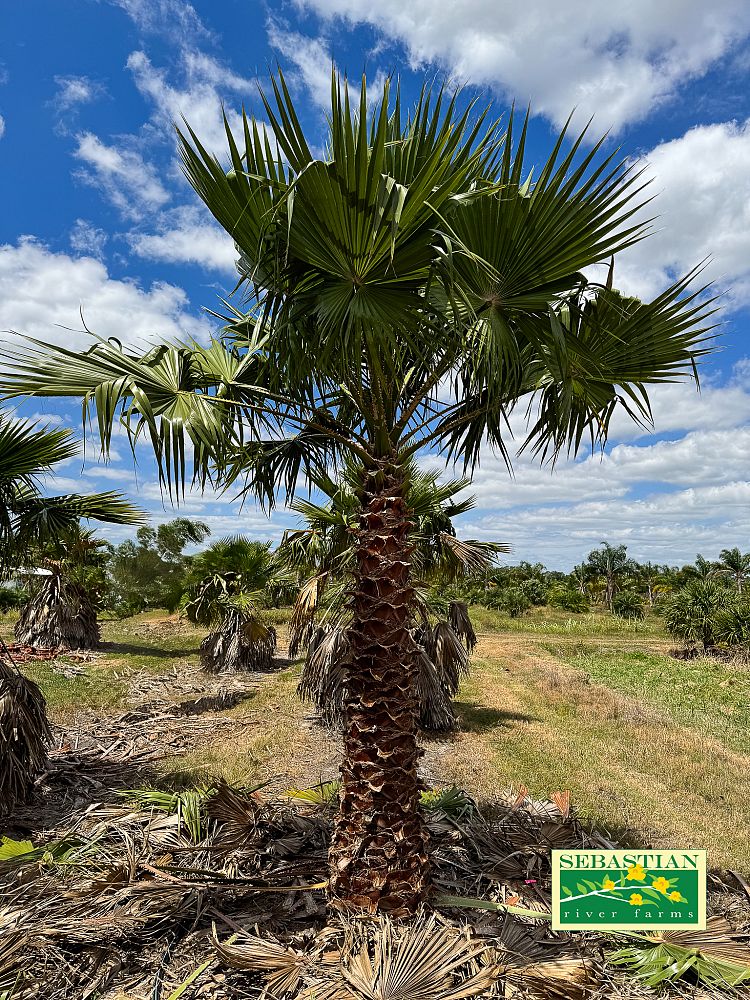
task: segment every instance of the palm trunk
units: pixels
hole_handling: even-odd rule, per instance
[[[340,802],[331,849],[330,899],[334,905],[403,917],[414,913],[425,896],[430,882],[427,849],[428,834],[419,810],[416,679],[417,650],[409,628],[414,591],[410,581],[410,528],[403,473],[396,462],[374,460],[363,476],[362,511],[355,535],[356,560],[351,600],[353,619],[349,637],[350,658]]]

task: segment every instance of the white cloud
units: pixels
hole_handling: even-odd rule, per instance
[[[2,139],[6,129],[5,120],[1,114],[0,116],[0,139]]]
[[[185,206],[163,214],[159,221],[160,232],[156,233],[131,232],[127,237],[133,252],[146,259],[177,264],[183,263],[196,264],[207,269],[211,269],[236,276],[235,262],[237,254],[233,241],[219,225],[208,219],[200,207]]]
[[[91,343],[82,328],[79,311],[82,307],[87,326],[100,336],[117,338],[126,344],[141,344],[192,336],[204,339],[209,329],[207,322],[191,313],[186,293],[180,287],[157,281],[146,289],[134,282],[112,279],[102,263],[90,257],[75,258],[63,253],[55,253],[31,238],[24,238],[16,245],[0,245],[0,331],[15,331],[52,343],[59,343],[71,348],[80,348]]]
[[[324,37],[312,37],[296,32],[283,29],[277,22],[272,19],[268,21],[268,33],[269,43],[278,50],[297,68],[299,77],[316,105],[325,111],[330,109],[331,101],[331,74],[335,63],[328,40]],[[382,70],[368,77],[368,93],[376,99],[382,91],[386,75]],[[353,81],[354,86],[350,85],[350,99],[359,100],[358,72],[355,71]]]
[[[58,88],[52,103],[59,112],[67,112],[81,105],[93,102],[106,94],[106,89],[104,85],[85,76],[55,76],[54,80]]]
[[[94,257],[101,260],[109,237],[105,231],[87,220],[77,218],[69,237],[71,248],[82,255]]]
[[[169,82],[167,70],[155,67],[144,51],[135,51],[128,57],[127,65],[141,94],[154,104],[154,122],[164,135],[170,135],[173,121],[180,124],[183,115],[209,151],[222,152],[226,149],[226,137],[222,116],[222,100],[229,94],[238,95],[246,101],[256,95],[254,82],[237,74],[207,54],[190,48],[184,48],[181,53],[181,82],[178,86]],[[225,112],[235,135],[241,135],[241,115],[228,107]]]
[[[718,291],[729,291],[724,304],[742,305],[750,301],[750,124],[750,120],[743,123],[727,122],[693,128],[679,138],[658,145],[644,156],[647,176],[653,179],[651,190],[658,195],[648,207],[648,215],[657,215],[654,234],[618,257],[615,267],[615,282],[622,290],[645,299],[653,298],[676,277],[685,273],[707,256],[712,257],[702,279],[716,281]]]
[[[114,5],[124,10],[142,32],[162,34],[171,39],[177,39],[180,45],[185,38],[210,37],[211,34],[201,20],[194,7],[185,0],[112,0]]]
[[[123,215],[135,219],[142,218],[145,213],[160,209],[170,200],[170,194],[159,179],[156,168],[145,162],[140,152],[133,148],[108,145],[91,132],[85,132],[78,136],[78,147],[73,155],[88,167],[78,174],[88,183],[100,189]]]
[[[534,110],[561,124],[575,107],[581,119],[597,113],[597,130],[616,129],[645,117],[655,106],[672,96],[681,83],[704,72],[750,30],[750,6],[743,0],[715,0],[709,6],[701,0],[634,0],[605,6],[585,0],[529,0],[525,3],[491,0],[459,0],[453,3],[436,3],[432,0],[379,0],[297,0],[298,6],[313,10],[325,18],[342,17],[353,23],[368,23],[405,47],[413,67],[436,62],[460,80],[492,88],[503,95],[515,97],[521,105],[530,100]]]

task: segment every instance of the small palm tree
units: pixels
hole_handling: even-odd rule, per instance
[[[670,598],[666,605],[664,615],[666,627],[671,634],[681,639],[689,646],[699,645],[703,652],[708,652],[715,647],[719,637],[717,623],[723,613],[730,611],[737,606],[737,599],[734,593],[725,586],[711,578],[693,580]]]
[[[68,430],[42,427],[35,423],[0,415],[0,579],[16,573],[19,565],[33,549],[78,526],[81,517],[116,523],[135,523],[143,519],[142,514],[115,493],[47,497],[41,492],[40,477],[54,469],[57,464],[77,454],[78,448]],[[51,735],[47,718],[45,700],[38,686],[19,672],[6,646],[0,641],[0,813],[10,809],[28,796],[35,776],[43,768]]]
[[[290,585],[289,577],[271,556],[269,544],[234,536],[219,540],[193,558],[188,584],[190,598],[184,605],[184,612],[192,623],[212,629],[201,645],[201,665],[208,672],[235,672],[268,670],[272,667],[277,637],[273,627],[263,622],[261,609],[271,603],[271,588]]]
[[[595,144],[582,153],[587,136],[559,135],[546,162],[533,174],[526,161],[527,126],[502,125],[472,103],[426,88],[409,114],[388,80],[374,103],[363,84],[355,103],[346,82],[333,78],[328,142],[322,154],[308,141],[282,76],[263,99],[265,124],[245,118],[240,145],[227,123],[227,162],[221,165],[188,126],[179,136],[185,172],[196,192],[236,244],[244,303],[223,306],[223,334],[207,344],[187,342],[135,353],[101,337],[83,354],[35,340],[10,351],[0,385],[8,393],[82,397],[106,452],[115,420],[152,442],[163,482],[172,492],[181,490],[190,457],[196,483],[235,484],[271,504],[279,492],[291,496],[301,476],[340,465],[346,455],[360,464],[359,507],[351,587],[347,713],[339,806],[331,850],[330,897],[341,905],[402,916],[416,911],[429,888],[428,831],[419,810],[416,678],[419,652],[411,627],[415,596],[407,471],[415,456],[434,450],[472,470],[487,446],[511,460],[507,418],[518,404],[530,408],[527,448],[541,459],[604,443],[613,414],[620,409],[641,422],[650,422],[648,386],[695,375],[696,359],[706,352],[711,305],[683,277],[648,304],[625,298],[612,287],[612,266],[603,286],[587,281],[586,271],[647,236],[648,224],[633,221],[644,199],[636,168]]]
[[[452,519],[474,507],[473,496],[456,501],[454,497],[468,486],[468,479],[439,483],[438,473],[409,467],[407,499],[414,527],[412,564],[418,593],[413,633],[420,652],[418,660],[419,721],[422,729],[436,731],[452,730],[458,724],[452,705],[461,678],[468,671],[468,655],[477,643],[465,603],[445,598],[446,588],[460,580],[484,574],[493,566],[497,553],[510,551],[506,544],[458,539]],[[326,475],[314,476],[312,482],[329,500],[325,505],[298,500],[291,505],[303,518],[306,527],[286,533],[277,554],[294,569],[305,573],[290,625],[290,656],[296,656],[302,646],[308,648],[298,690],[301,696],[312,701],[325,723],[338,729],[344,725],[347,690],[345,663],[349,654],[346,586],[355,557],[353,537],[359,515],[358,468],[350,461],[337,481]]]
[[[750,572],[750,553],[743,554],[737,546],[733,548],[722,550],[720,554],[720,564],[718,572],[732,578],[739,594],[743,593],[743,583],[745,579]]]

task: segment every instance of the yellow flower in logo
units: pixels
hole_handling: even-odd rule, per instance
[[[669,880],[661,876],[652,881],[652,886],[656,889],[661,892],[666,893],[669,888],[670,884]]]
[[[679,891],[673,891],[669,893],[668,897],[672,902],[677,902],[681,900],[681,895]]]
[[[643,901],[642,895],[638,893],[633,893],[630,897],[629,902],[631,906],[635,906],[642,905]]]
[[[640,863],[638,863],[628,867],[626,878],[629,880],[645,881],[646,871]]]
[[[615,888],[615,882],[606,876],[603,882],[603,889],[610,890]]]

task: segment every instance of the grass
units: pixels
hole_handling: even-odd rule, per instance
[[[525,784],[535,797],[568,787],[582,815],[621,842],[662,847],[707,848],[710,866],[750,872],[750,798],[745,790],[750,766],[750,669],[712,660],[681,661],[665,655],[670,643],[657,617],[633,624],[599,612],[578,616],[550,609],[536,609],[521,619],[510,619],[497,612],[475,607],[471,613],[480,638],[470,677],[462,686],[457,699],[462,728],[456,736],[426,741],[425,771],[432,784],[459,784],[488,804],[509,784]],[[164,766],[163,781],[170,786],[188,786],[221,776],[234,783],[252,784],[269,779],[279,791],[336,777],[340,743],[306,720],[310,710],[296,698],[297,664],[264,677],[245,700],[225,713],[236,725],[217,727],[215,734]],[[128,703],[128,679],[139,672],[157,673],[196,663],[200,632],[157,613],[104,624],[105,655],[84,666],[84,675],[64,679],[47,664],[31,664],[27,671],[39,681],[57,721],[82,707],[114,713]],[[283,644],[288,611],[272,612]]]

